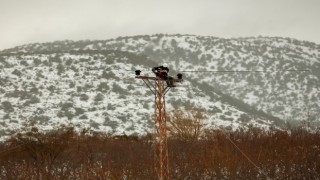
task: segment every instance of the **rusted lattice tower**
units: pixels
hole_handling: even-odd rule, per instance
[[[147,86],[153,93],[155,97],[155,125],[157,134],[155,148],[155,169],[157,173],[160,180],[164,180],[169,179],[169,158],[168,154],[167,133],[167,124],[166,126],[167,118],[166,111],[165,96],[166,94],[172,86],[168,86],[166,81],[169,81],[159,77],[140,76],[140,70],[136,70],[136,78],[143,80]],[[182,82],[182,74],[178,74],[176,79],[170,79],[171,83]]]

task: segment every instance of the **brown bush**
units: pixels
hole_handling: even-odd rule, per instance
[[[293,179],[320,179],[320,132],[308,132],[302,129],[287,131],[267,131],[252,128],[248,130],[240,130],[233,132],[225,132],[221,130],[206,130],[201,138],[192,140],[173,138],[168,140],[169,152],[169,166],[171,179]],[[14,136],[9,140],[0,144],[0,179],[156,179],[153,147],[152,135],[140,137],[132,136],[113,136],[109,134],[88,134],[88,132],[76,133],[71,127],[47,133],[41,133],[34,129],[27,133]],[[243,152],[252,162],[251,162],[241,153]]]
[[[170,112],[167,121],[167,129],[170,137],[185,140],[191,140],[198,139],[200,136],[204,127],[204,120],[206,119],[205,110],[200,108],[192,107],[179,108],[175,107],[173,111]]]

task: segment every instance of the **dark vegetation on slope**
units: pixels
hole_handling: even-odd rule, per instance
[[[241,130],[233,132],[225,132],[218,130],[205,130],[200,139],[177,138],[172,136],[169,140],[170,174],[172,179],[264,179],[270,178],[275,179],[313,179],[320,176],[320,132],[307,132],[301,128],[289,131],[266,131],[253,128],[245,131]],[[153,158],[153,135],[139,136],[116,136],[109,134],[91,134],[85,130],[78,134],[71,128],[66,128],[46,133],[41,133],[34,127],[28,133],[14,135],[8,141],[0,143],[0,179],[156,179]],[[228,137],[262,170],[260,171],[250,163],[228,139]]]
[[[250,115],[254,115],[257,117],[274,121],[274,125],[281,127],[285,127],[285,122],[279,118],[273,116],[264,112],[261,110],[257,110],[256,108],[249,105],[242,101],[222,92],[219,88],[213,88],[207,84],[205,83],[200,83],[195,80],[194,80],[187,78],[193,85],[197,87],[211,97],[211,100],[220,100],[222,103],[231,105],[235,107],[239,110],[247,113]]]
[[[15,55],[16,56],[35,55],[43,54],[47,55],[56,54],[61,54],[68,53],[76,55],[87,54],[92,55],[96,55],[98,54],[103,55],[105,56],[110,54],[114,54],[115,57],[126,57],[130,59],[132,64],[139,65],[137,64],[153,67],[151,66],[155,66],[155,63],[147,59],[147,57],[143,55],[139,55],[125,51],[113,50],[73,50],[55,51],[51,51],[43,50],[45,51],[35,52],[23,52],[11,53],[1,52],[0,55],[3,56],[11,56]]]

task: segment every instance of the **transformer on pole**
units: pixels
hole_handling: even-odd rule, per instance
[[[165,96],[168,91],[172,86],[168,86],[169,83],[165,83],[170,80],[166,78],[162,78],[158,76],[155,77],[143,76],[140,75],[141,70],[135,70],[136,78],[143,80],[147,86],[153,93],[155,97],[155,125],[157,134],[155,148],[155,169],[157,173],[159,179],[162,180],[170,179],[169,164],[168,148],[167,137],[167,118],[166,111]],[[178,74],[177,79],[173,78],[170,78],[171,83],[170,84],[183,81],[182,74]]]

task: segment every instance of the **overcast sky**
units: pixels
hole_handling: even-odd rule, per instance
[[[0,0],[0,50],[28,43],[45,42],[68,39],[72,40],[91,39],[107,39],[122,36],[140,35],[161,33],[176,34],[189,34],[210,36],[230,38],[230,37],[265,36],[279,36],[288,37],[320,43],[320,0]]]

